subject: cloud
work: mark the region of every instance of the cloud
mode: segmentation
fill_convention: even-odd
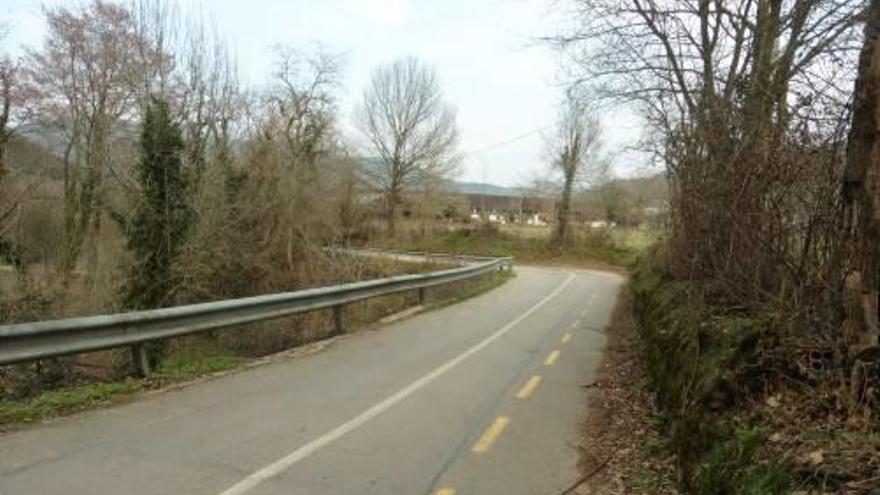
[[[412,5],[410,0],[351,0],[351,4],[352,12],[358,16],[362,17],[371,22],[384,25],[396,25],[401,23],[409,17],[412,11]]]

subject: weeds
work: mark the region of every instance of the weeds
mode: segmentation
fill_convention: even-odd
[[[116,397],[133,394],[142,388],[135,382],[113,382],[67,387],[57,390],[47,391],[27,401],[0,401],[0,424],[29,423],[55,416],[67,414],[109,402]]]
[[[709,495],[774,495],[788,493],[791,479],[785,467],[777,463],[757,463],[755,458],[757,452],[766,441],[767,435],[765,431],[759,428],[738,430],[732,438],[716,442],[711,448],[696,473],[694,493]]]
[[[244,357],[223,354],[215,355],[197,355],[191,352],[182,352],[173,354],[163,361],[160,368],[150,377],[157,380],[169,380],[173,381],[192,378],[232,369],[238,366],[245,361]]]

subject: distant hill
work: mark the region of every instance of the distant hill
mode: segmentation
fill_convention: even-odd
[[[14,135],[7,146],[6,155],[7,164],[13,172],[52,178],[61,178],[63,174],[63,159],[57,154],[52,152],[49,147],[29,136]]]
[[[518,189],[501,186],[489,183],[456,181],[451,181],[446,185],[449,192],[461,194],[477,194],[481,195],[506,197],[517,196],[521,194]]]
[[[628,197],[639,200],[643,205],[661,207],[667,203],[669,194],[667,180],[662,174],[652,176],[626,179],[615,179],[601,186],[599,190],[608,188],[616,190]],[[446,188],[450,193],[461,194],[468,194],[504,197],[519,197],[524,193],[518,188],[501,186],[489,183],[458,181],[449,181]],[[536,195],[543,196],[550,191],[544,191],[544,195],[534,191],[526,194],[532,196]],[[594,191],[588,191],[586,195],[591,196]]]

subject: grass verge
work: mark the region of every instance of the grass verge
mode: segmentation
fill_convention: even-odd
[[[142,390],[142,384],[136,381],[127,381],[123,382],[101,383],[68,387],[57,390],[48,391],[26,401],[0,401],[0,427],[5,425],[30,423],[61,415],[68,414],[111,402],[115,398],[130,395]]]
[[[474,282],[461,285],[436,295],[428,305],[428,309],[437,309],[451,305],[476,296],[489,291],[502,285],[515,277],[514,271],[504,271],[494,272],[488,275],[482,277]]]
[[[224,354],[210,355],[200,355],[191,351],[183,351],[171,355],[163,361],[158,370],[150,378],[154,380],[180,381],[229,370],[237,367],[246,361],[244,357]]]

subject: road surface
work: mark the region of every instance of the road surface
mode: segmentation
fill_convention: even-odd
[[[345,336],[314,355],[287,359],[111,408],[84,413],[0,437],[0,495],[106,494],[295,495],[413,494],[478,495],[555,494],[578,478],[576,443],[579,423],[587,406],[582,385],[590,382],[599,364],[605,340],[601,330],[607,323],[622,279],[607,273],[519,266],[516,278],[499,288],[472,299],[370,331]]]

